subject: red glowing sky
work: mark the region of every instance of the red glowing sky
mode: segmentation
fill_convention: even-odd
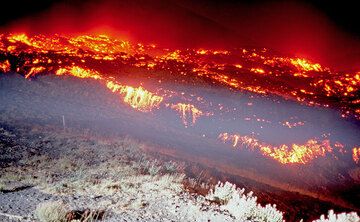
[[[345,70],[360,70],[360,41],[358,36],[351,35],[334,24],[325,14],[308,4],[294,1],[288,2],[282,2],[247,4],[243,3],[225,4],[219,6],[208,4],[204,1],[182,1],[178,0],[162,1],[135,0],[129,1],[114,1],[110,0],[100,1],[72,4],[65,2],[54,4],[47,10],[11,21],[7,25],[5,30],[12,32],[43,33],[59,33],[74,34],[88,32],[103,32],[114,35],[119,35],[129,39],[146,43],[156,43],[165,47],[202,47],[213,48],[251,46],[272,48],[281,52],[290,53],[303,57],[309,58],[333,68],[337,68]]]

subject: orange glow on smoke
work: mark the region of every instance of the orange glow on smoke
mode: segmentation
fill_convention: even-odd
[[[330,145],[329,140],[318,141],[314,139],[309,140],[303,144],[294,144],[288,145],[284,144],[277,146],[275,146],[262,142],[255,138],[250,136],[244,136],[236,134],[221,133],[218,138],[224,142],[230,142],[233,147],[246,147],[252,150],[259,150],[262,155],[272,158],[282,164],[296,163],[301,164],[305,164],[319,157],[325,157],[328,153],[332,153],[333,149]]]

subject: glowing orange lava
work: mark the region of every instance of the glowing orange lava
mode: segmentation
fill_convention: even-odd
[[[69,44],[70,43],[79,48],[86,49],[90,50],[94,52],[107,54],[111,54],[128,51],[130,50],[130,46],[129,42],[125,41],[119,41],[110,39],[107,35],[92,36],[83,35],[81,36],[74,37],[69,40]]]
[[[38,74],[39,73],[43,72],[45,69],[46,71],[45,67],[41,67],[41,66],[39,67],[32,67],[29,72],[25,75],[25,78],[31,78],[29,77],[34,76]]]
[[[358,164],[360,161],[360,147],[356,148],[358,147],[354,147],[352,150],[352,155],[354,162]]]
[[[0,72],[6,73],[10,71],[10,64],[8,60],[4,60],[6,61],[0,62]]]
[[[61,68],[56,71],[56,75],[63,75],[67,74],[71,75],[75,77],[82,78],[92,78],[98,80],[102,79],[101,75],[97,72],[93,70],[87,69],[82,68],[77,66],[72,66],[74,67],[62,68]]]
[[[290,59],[291,63],[292,64],[296,67],[301,71],[305,71],[306,72],[311,71],[315,71],[319,72],[324,70],[323,69],[320,64],[316,63],[311,63],[305,59],[302,59],[299,58],[295,59]]]
[[[193,105],[191,104],[178,103],[178,104],[171,105],[171,108],[178,111],[181,117],[183,123],[185,127],[189,127],[189,123],[193,125],[196,123],[197,118],[205,114],[200,110],[198,109]]]
[[[218,138],[224,142],[230,142],[233,147],[239,147],[241,148],[246,147],[252,150],[259,150],[262,155],[270,157],[282,164],[295,163],[301,164],[305,164],[319,157],[323,157],[333,152],[333,149],[330,144],[329,140],[318,141],[314,139],[309,140],[303,144],[294,144],[288,145],[284,144],[277,146],[270,145],[260,141],[252,136],[244,136],[237,134],[221,133]]]
[[[112,92],[117,92],[123,95],[124,97],[124,102],[128,104],[135,109],[139,110],[140,111],[145,112],[153,110],[154,108],[158,108],[164,97],[158,96],[146,90],[140,86],[140,87],[136,88],[129,86],[124,86],[119,84],[112,81],[108,81],[106,85],[108,88],[112,90]]]
[[[29,39],[27,35],[23,34],[18,34],[16,35],[12,35],[8,37],[9,42],[16,43],[16,42],[20,42],[30,46],[32,46],[32,44]]]
[[[114,82],[103,77],[97,72],[93,70],[88,69],[84,69],[76,66],[72,66],[74,67],[61,68],[56,71],[56,75],[71,75],[75,77],[82,78],[91,78],[97,80],[101,80],[112,92],[116,92],[120,93],[123,97],[123,101],[128,104],[135,109],[145,112],[150,111],[154,108],[159,106],[159,105],[163,99],[162,97],[153,94],[141,87],[136,88],[129,86],[125,86]]]

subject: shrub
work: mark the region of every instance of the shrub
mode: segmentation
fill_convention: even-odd
[[[360,221],[360,217],[354,212],[349,213],[345,213],[335,214],[333,210],[330,210],[326,218],[325,215],[321,215],[320,219],[313,221],[316,222],[358,222]]]
[[[0,182],[0,193],[4,191],[5,189],[6,191],[6,185],[4,183]]]
[[[49,202],[45,202],[38,205],[35,211],[35,214],[37,218],[38,218],[40,222],[64,222],[66,221],[66,217],[67,211],[66,207],[62,202],[58,201],[51,201]]]
[[[244,221],[248,220],[253,221],[264,221],[278,222],[283,221],[283,213],[277,210],[275,205],[271,205],[269,204],[264,207],[257,203],[257,197],[253,196],[251,192],[247,194],[244,194],[244,189],[235,188],[236,186],[228,182],[224,183],[219,182],[212,191],[211,189],[209,193],[206,197],[206,199],[220,203],[222,206],[219,208],[230,213],[237,220]]]
[[[177,172],[178,171],[178,167],[176,163],[172,161],[168,161],[170,162],[165,162],[163,166],[165,174],[166,173],[172,174]]]
[[[148,171],[148,172],[151,176],[155,176],[156,175],[160,172],[161,168],[161,166],[157,166],[156,163],[157,162],[153,163],[149,166]]]

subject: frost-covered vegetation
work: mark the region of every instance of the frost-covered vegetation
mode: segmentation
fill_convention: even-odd
[[[207,199],[221,203],[221,210],[229,212],[232,216],[238,220],[243,221],[249,220],[250,221],[269,221],[274,222],[283,221],[283,213],[277,210],[275,205],[271,205],[269,204],[264,207],[257,203],[257,197],[253,195],[252,191],[245,195],[245,189],[238,189],[235,185],[228,182],[223,183],[219,182],[215,187],[206,197]]]
[[[64,222],[66,221],[66,217],[67,211],[66,207],[62,202],[56,201],[51,201],[49,202],[45,202],[38,205],[35,212],[36,218],[41,222]]]
[[[106,212],[106,217],[101,217],[103,221],[240,221],[277,222],[284,221],[283,212],[279,211],[275,205],[260,205],[252,192],[247,193],[229,182],[219,183],[214,186],[210,184],[200,184],[193,178],[187,178],[183,171],[184,167],[182,163],[155,159],[144,152],[142,148],[143,144],[130,138],[119,138],[113,139],[98,137],[90,134],[73,131],[52,130],[33,127],[20,132],[21,137],[1,127],[0,134],[2,154],[2,164],[0,180],[1,190],[12,191],[17,189],[11,186],[33,187],[39,195],[51,195],[51,199],[42,203],[39,199],[31,200],[31,206],[20,206],[28,209],[28,215],[18,214],[14,216],[33,218],[43,222],[62,221],[69,221],[69,215],[76,215],[76,210],[82,209],[81,217],[93,214],[98,216],[100,212]],[[329,215],[321,217],[318,221],[345,222],[351,222],[360,221],[356,213],[335,214],[330,210]],[[193,186],[198,186],[210,191],[206,194],[190,193],[184,183],[186,179]],[[11,203],[5,203],[0,197],[1,207]]]
[[[323,215],[321,215],[320,219],[313,221],[316,222],[359,222],[360,220],[360,218],[357,213],[353,212],[349,213],[343,213],[335,214],[333,210],[330,210],[327,216]]]

